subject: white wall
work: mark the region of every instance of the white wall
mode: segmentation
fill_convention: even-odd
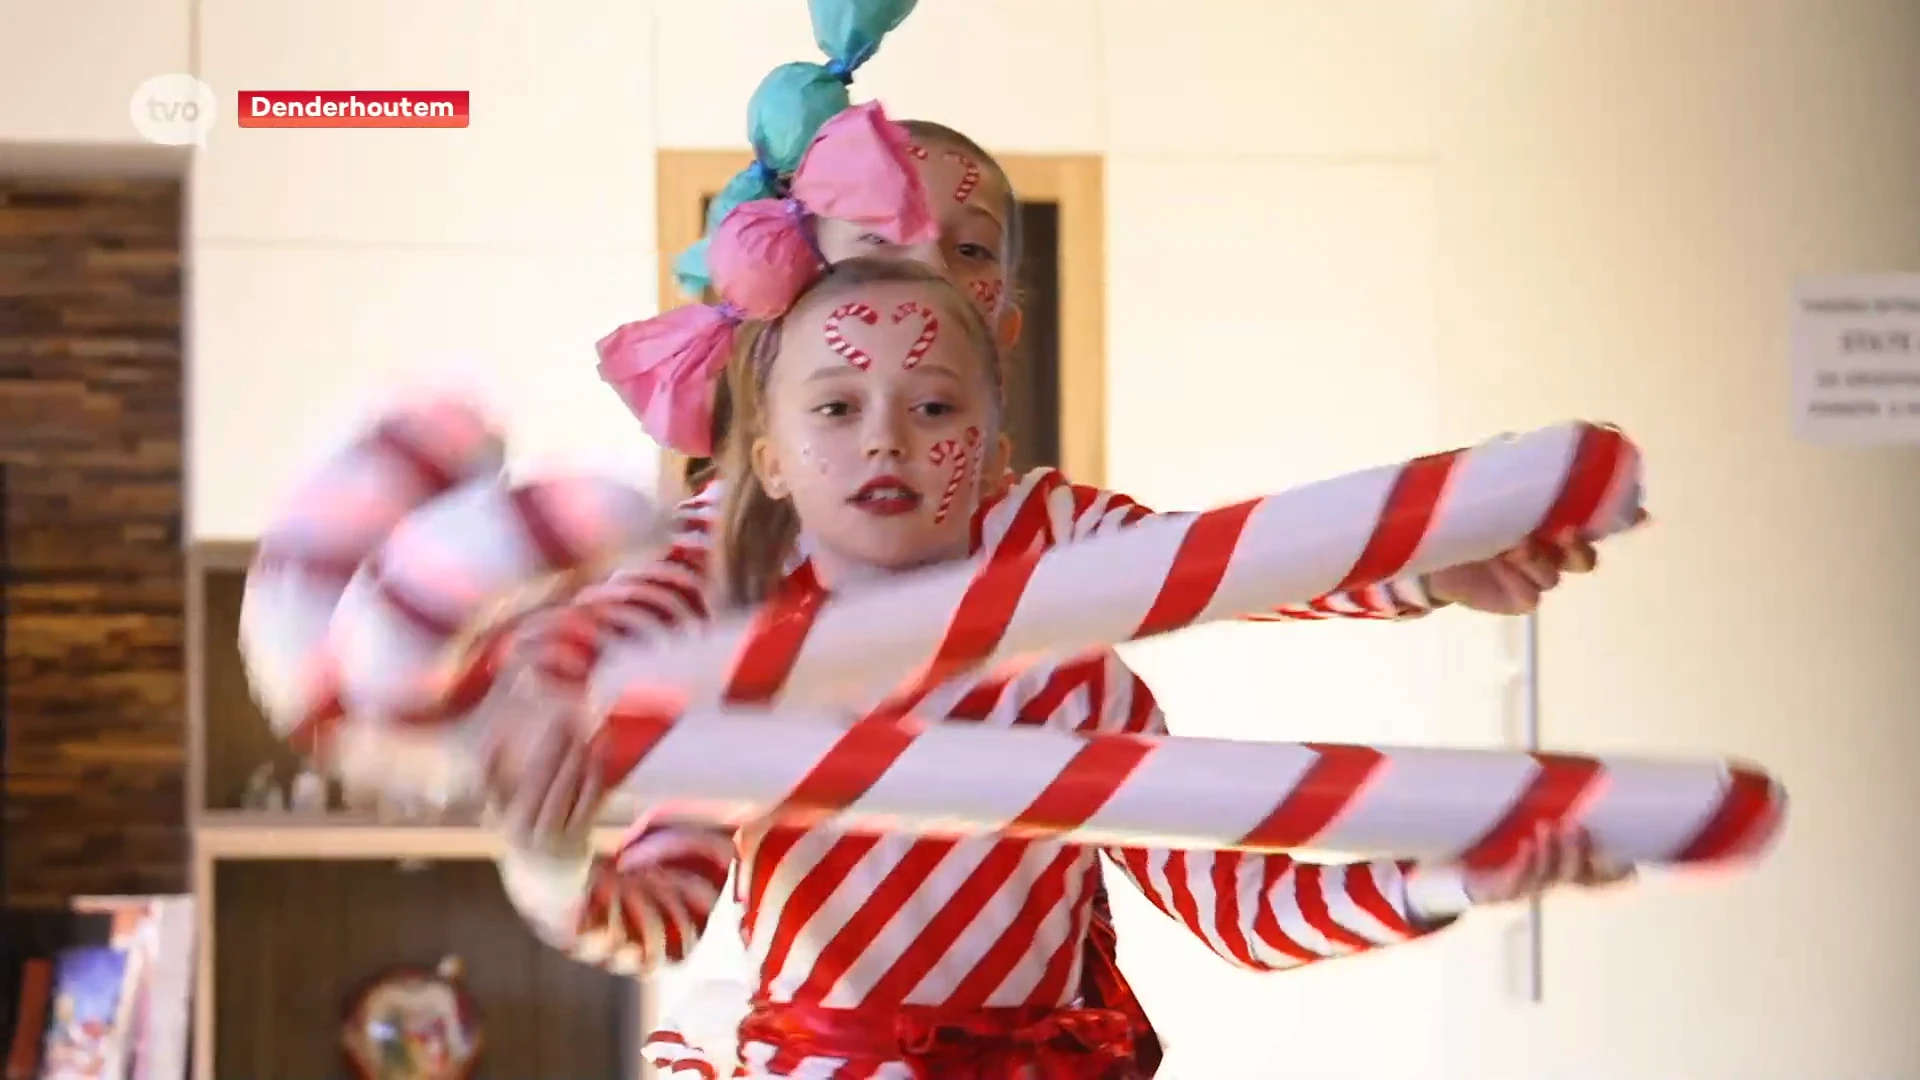
[[[1548,735],[1565,747],[1748,754],[1783,770],[1798,799],[1790,840],[1765,873],[1691,888],[1663,882],[1604,902],[1556,902],[1549,914],[1547,1005],[1507,997],[1509,919],[1484,918],[1435,943],[1273,979],[1235,976],[1138,903],[1122,903],[1126,956],[1173,1046],[1172,1077],[1526,1077],[1873,1078],[1920,1074],[1920,957],[1902,910],[1920,877],[1906,834],[1920,798],[1895,772],[1920,742],[1900,710],[1919,691],[1903,648],[1920,628],[1920,581],[1903,567],[1920,538],[1910,454],[1812,449],[1790,442],[1782,351],[1786,280],[1796,271],[1912,268],[1920,254],[1920,131],[1900,110],[1919,97],[1915,7],[1900,0],[1551,0],[1197,0],[1172,18],[1159,0],[928,0],[858,83],[898,113],[950,121],[998,150],[1108,154],[1111,483],[1153,504],[1188,507],[1576,414],[1620,421],[1648,447],[1658,528],[1609,552],[1606,573],[1557,599],[1547,618]],[[472,89],[476,126],[456,132],[218,130],[193,170],[192,532],[198,538],[253,536],[294,470],[372,394],[421,373],[467,373],[495,387],[526,456],[620,453],[649,470],[653,454],[593,374],[592,340],[654,306],[653,149],[739,145],[745,95],[771,64],[812,54],[799,0],[335,0],[199,0],[196,41],[176,0],[0,1],[0,139],[126,142],[125,95],[145,76],[192,63],[224,95],[247,86]],[[1183,732],[1484,744],[1500,739],[1498,623],[1449,615],[1420,625],[1230,628],[1134,651]]]
[[[1424,30],[1407,3],[1196,3],[1175,19],[1147,0],[1117,0],[1102,7],[1108,131],[1110,481],[1156,507],[1194,507],[1259,493],[1434,449],[1440,423],[1433,301],[1433,152]],[[1124,887],[1115,890],[1124,959],[1168,1043],[1171,1080],[1439,1076],[1445,949],[1418,947],[1275,978],[1232,971]],[[1354,625],[1227,627],[1128,651],[1181,733],[1428,743],[1438,731],[1439,626]]]
[[[191,55],[190,5],[182,0],[64,0],[56,4],[33,0],[0,0],[0,153],[8,142],[108,145],[134,142],[128,104],[138,84],[155,74],[187,70]]]
[[[1444,109],[1438,120],[1439,321],[1447,434],[1458,438],[1574,413],[1617,421],[1646,446],[1656,528],[1609,553],[1602,581],[1567,593],[1545,617],[1546,738],[1558,746],[1682,754],[1736,752],[1775,767],[1793,792],[1793,821],[1775,860],[1757,875],[1599,902],[1570,901],[1549,911],[1546,1009],[1498,1004],[1497,972],[1454,967],[1450,1075],[1477,1080],[1638,1077],[1776,1080],[1920,1076],[1920,938],[1905,929],[1920,880],[1920,793],[1907,771],[1920,755],[1913,703],[1920,694],[1914,649],[1920,638],[1920,455],[1913,449],[1831,449],[1793,441],[1785,353],[1788,284],[1799,274],[1920,268],[1920,131],[1912,107],[1920,98],[1920,7],[1907,0],[1689,0],[1646,6],[1594,0],[1491,4],[1461,0],[1433,5]],[[1462,738],[1482,730],[1461,711],[1448,718]]]
[[[223,124],[197,159],[193,180],[192,531],[198,537],[255,536],[286,480],[343,419],[410,374],[479,378],[496,394],[523,457],[625,451],[650,469],[652,451],[594,374],[593,340],[627,318],[650,313],[655,302],[652,13],[632,0],[569,0],[543,8],[510,0],[306,3],[201,0],[199,74],[224,93],[246,88],[468,88],[481,115],[471,129],[434,132],[243,130]]]

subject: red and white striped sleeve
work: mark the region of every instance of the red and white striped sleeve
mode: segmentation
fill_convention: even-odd
[[[1178,921],[1223,959],[1243,968],[1267,971],[1280,970],[1416,940],[1448,925],[1470,906],[1463,876],[1456,868],[1390,860],[1324,864],[1259,853],[1126,847],[1104,850],[1155,906]],[[1166,735],[1164,719],[1145,684],[1115,659],[1098,689],[1102,698],[1089,713],[1098,730]]]
[[[640,976],[662,965],[684,961],[702,934],[723,890],[735,850],[729,831],[670,823],[637,826],[613,854],[572,857],[511,848],[498,860],[503,883],[510,901],[540,939],[579,960],[619,975]]]
[[[670,822],[640,822],[611,855],[569,857],[511,849],[499,861],[508,897],[541,939],[581,960],[620,974],[637,975],[685,959],[703,933],[724,887],[735,853],[732,830]],[[581,590],[567,605],[531,628],[533,662],[545,676],[567,684],[584,679],[607,642],[660,634],[709,617],[708,574],[718,487],[712,485],[676,508],[672,538],[666,551],[647,563],[624,568]]]
[[[1027,498],[1037,500],[1043,505],[1052,543],[1084,539],[1161,515],[1125,495],[1075,483],[1055,469],[1037,470],[1021,481],[1020,487],[1028,488]],[[1403,620],[1424,616],[1442,605],[1434,601],[1419,576],[1410,576],[1353,590],[1330,593],[1301,604],[1284,605],[1244,617],[1248,621],[1295,621],[1340,618],[1379,620]]]

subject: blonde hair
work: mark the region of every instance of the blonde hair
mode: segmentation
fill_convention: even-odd
[[[800,532],[800,523],[791,502],[768,495],[753,468],[753,444],[766,434],[768,415],[767,387],[780,347],[784,319],[747,323],[740,329],[724,382],[731,405],[730,423],[717,457],[719,476],[723,484],[715,548],[728,602],[739,607],[765,601],[784,573],[784,563]],[[986,321],[949,281],[920,262],[893,258],[861,257],[838,262],[795,305],[795,309],[862,284],[922,283],[950,293],[949,310],[971,342],[986,357],[997,403],[1003,388],[1001,351]]]

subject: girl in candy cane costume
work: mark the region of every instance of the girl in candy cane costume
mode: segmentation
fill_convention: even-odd
[[[734,835],[679,825],[645,829],[606,865],[533,843],[592,818],[581,747],[564,737],[500,767],[507,826],[520,842],[503,867],[511,896],[549,940],[616,969],[636,972],[682,958],[699,936],[738,847],[748,944],[763,979],[741,1037],[749,1076],[1134,1076],[1133,1020],[1087,992],[1085,943],[1095,927],[1097,853],[1056,843],[870,836],[831,829],[751,826]],[[982,509],[983,478],[1004,473],[995,394],[998,349],[980,312],[949,284],[914,264],[852,260],[813,283],[824,262],[792,208],[751,206],[728,220],[712,247],[725,308],[681,310],[635,328],[635,336],[676,366],[719,352],[731,356],[740,427],[731,439],[722,512],[682,516],[681,538],[717,533],[718,545],[680,542],[661,565],[589,590],[550,638],[545,674],[563,680],[580,674],[605,633],[650,633],[776,592],[798,596],[973,552],[1038,547],[1139,517],[1130,503],[1081,504],[1065,484],[1005,491]],[[1232,963],[1268,971],[1411,939],[1442,925],[1473,901],[1506,899],[1557,877],[1593,877],[1574,844],[1532,846],[1531,864],[1506,876],[1385,861],[1323,868],[1273,856],[1115,848],[1108,853],[1146,895]],[[924,713],[990,724],[1053,724],[1080,730],[1158,732],[1165,726],[1140,682],[1109,654],[1002,675],[957,679],[919,703]],[[847,165],[838,134],[876,135],[870,188],[903,195],[886,227],[907,241],[928,231],[901,135],[865,106],[820,136],[825,159]],[[655,1045],[656,1059],[691,1076],[713,1068],[703,1055]],[[833,201],[804,166],[794,195],[809,206]]]
[[[991,154],[960,132],[926,121],[903,121],[913,139],[912,160],[928,193],[939,235],[917,244],[892,244],[851,222],[826,217],[817,225],[820,250],[829,262],[877,252],[916,259],[942,272],[979,307],[1006,346],[1020,336],[1020,309],[1009,283],[1020,260],[1019,207],[1004,169]],[[826,64],[789,63],[772,72],[754,93],[748,116],[748,137],[756,159],[727,185],[709,207],[709,231],[747,199],[776,197],[812,131],[849,104],[845,88],[858,68],[913,9],[912,0],[818,0],[809,5],[817,42],[829,58]],[[602,342],[603,371],[625,394],[656,441],[687,459],[687,482],[696,492],[678,511],[690,530],[676,538],[684,559],[701,547],[721,489],[709,483],[713,446],[723,440],[729,409],[716,371],[680,366],[664,372],[651,365],[650,354],[627,349],[628,328]],[[1138,520],[1149,512],[1124,496],[1070,483],[1060,473],[1049,471],[1022,478],[1007,474],[1005,499],[1015,505],[1055,503],[1054,509],[1014,515],[1020,526],[1005,535],[1006,548],[1022,549],[1037,543],[1040,521],[1055,539]],[[1466,570],[1440,579],[1441,597],[1508,612],[1526,609],[1559,574],[1557,560],[1536,554],[1512,563]],[[1420,581],[1410,580],[1327,597],[1320,603],[1273,612],[1274,619],[1358,618],[1393,619],[1423,615],[1435,604]],[[1106,914],[1105,886],[1096,876],[1096,907],[1087,963],[1090,991],[1134,1015],[1143,1060],[1158,1060],[1157,1039],[1118,966],[1113,928]],[[712,284],[705,239],[675,261],[676,276],[688,294],[698,296]],[[1560,554],[1576,569],[1590,567],[1591,551],[1579,547]],[[1067,505],[1079,516],[1066,529],[1052,526]],[[655,597],[648,604],[674,604],[671,598]]]
[[[1019,208],[1005,171],[992,155],[960,132],[925,121],[907,121],[913,162],[929,195],[939,235],[911,245],[889,242],[855,223],[829,217],[818,222],[818,247],[829,262],[877,252],[917,259],[942,272],[976,304],[1008,347],[1020,336],[1020,311],[1009,282],[1020,259]],[[709,232],[735,207],[750,199],[777,197],[812,134],[824,120],[849,106],[846,84],[915,6],[911,0],[817,0],[809,5],[815,36],[828,62],[784,64],[762,81],[749,107],[748,138],[756,159],[721,191],[709,208]],[[657,443],[688,458],[688,485],[700,490],[678,510],[686,529],[676,539],[677,560],[704,558],[706,531],[721,489],[707,484],[712,450],[723,439],[729,409],[715,369],[681,365],[663,370],[654,363],[658,355],[627,348],[632,328],[624,328],[602,343],[603,371],[621,389]],[[1012,527],[992,546],[994,550],[1026,549],[1048,538],[1063,539],[1138,520],[1149,512],[1126,497],[1071,483],[1055,471],[1005,478],[1004,504],[1034,509],[1009,515]],[[1441,597],[1501,611],[1523,611],[1558,576],[1560,560],[1534,553],[1514,563],[1463,570],[1441,578]],[[1088,991],[1134,1016],[1142,1060],[1158,1061],[1158,1041],[1118,967],[1113,927],[1106,913],[1105,887],[1096,870],[1093,926],[1086,960]],[[1436,603],[1419,581],[1411,580],[1325,597],[1321,603],[1277,610],[1272,619],[1409,618],[1423,614]],[[698,296],[713,283],[705,239],[675,261],[676,276],[689,294]],[[650,598],[634,595],[632,602],[679,611],[686,590],[668,588]],[[1591,551],[1579,546],[1560,554],[1575,570],[1590,566]],[[663,580],[676,572],[670,563],[655,574]]]

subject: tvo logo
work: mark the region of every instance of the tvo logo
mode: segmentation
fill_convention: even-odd
[[[187,74],[162,74],[145,80],[134,92],[129,104],[129,118],[136,132],[147,141],[168,146],[204,146],[216,119],[217,103],[213,90],[205,83]]]

